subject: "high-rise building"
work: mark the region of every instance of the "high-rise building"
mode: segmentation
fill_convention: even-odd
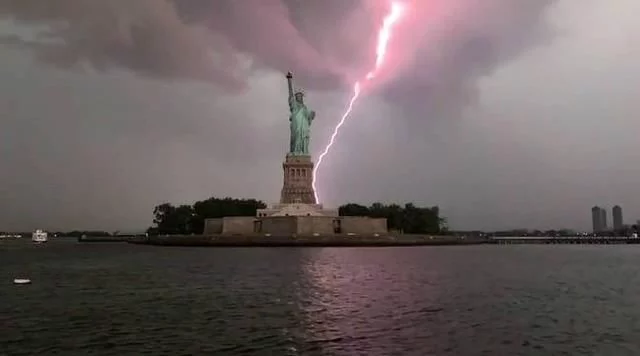
[[[592,209],[592,218],[593,232],[596,233],[606,231],[608,227],[607,224],[607,217],[606,210],[595,205]]]
[[[592,220],[593,232],[595,233],[603,231],[602,220],[602,215],[601,211],[604,210],[597,206],[592,207]]]
[[[623,224],[623,215],[621,206],[615,205],[612,210],[613,222],[613,226],[614,230],[619,230],[623,229],[624,225]]]

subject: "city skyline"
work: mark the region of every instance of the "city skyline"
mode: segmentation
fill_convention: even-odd
[[[607,231],[611,230],[615,231],[619,231],[630,225],[624,223],[623,208],[619,205],[615,205],[611,208],[612,224],[611,226],[608,225],[607,220],[607,209],[596,205],[591,209],[592,225],[592,232],[594,233]],[[640,223],[640,220],[637,220],[636,224]]]
[[[344,109],[353,83],[375,58],[374,37],[387,1],[352,1],[298,2],[287,0],[260,2],[258,10],[239,1],[183,2],[170,0],[108,3],[65,0],[44,3],[39,0],[0,1],[0,105],[3,109],[3,135],[0,141],[0,192],[5,208],[0,217],[0,229],[15,230],[48,229],[135,230],[149,225],[153,207],[162,202],[191,202],[213,196],[249,197],[276,203],[282,171],[272,168],[286,150],[287,104],[282,76],[291,69],[306,89],[310,104],[317,112],[310,152],[317,157]],[[375,201],[439,206],[453,229],[494,231],[518,228],[591,230],[586,210],[590,206],[622,206],[628,222],[640,218],[640,199],[629,192],[639,191],[637,160],[640,104],[636,89],[640,84],[640,37],[640,26],[633,15],[640,11],[640,3],[634,0],[573,2],[569,0],[503,0],[439,2],[435,8],[419,0],[407,0],[415,15],[399,26],[390,43],[388,62],[376,84],[362,97],[324,164],[318,180],[322,203],[331,208],[350,202],[369,204]],[[41,30],[55,29],[60,20],[68,24],[68,30],[39,36]]]

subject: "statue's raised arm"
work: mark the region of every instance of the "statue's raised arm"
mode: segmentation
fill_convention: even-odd
[[[288,85],[288,101],[290,109],[290,112],[293,112],[294,108],[293,106],[294,104],[294,91],[293,80],[293,76],[292,72],[289,71],[286,76]]]
[[[289,98],[291,98],[294,96],[293,83],[293,76],[292,72],[289,71],[286,76],[288,84],[288,90]]]

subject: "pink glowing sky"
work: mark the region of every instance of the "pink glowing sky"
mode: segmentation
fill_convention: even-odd
[[[285,71],[291,70],[307,94],[307,102],[318,114],[313,127],[312,153],[319,155],[348,103],[353,84],[375,66],[378,29],[390,6],[387,0],[334,0],[312,1],[282,0],[147,0],[125,1],[80,0],[0,0],[0,104],[4,109],[1,167],[8,167],[0,177],[0,192],[11,209],[0,217],[0,225],[9,228],[128,228],[148,226],[153,206],[163,201],[188,202],[211,195],[255,197],[267,201],[277,200],[281,182],[280,163],[287,146],[287,115]],[[348,201],[367,203],[378,200],[440,206],[455,228],[564,227],[588,228],[591,205],[622,205],[628,222],[640,217],[640,203],[629,192],[637,191],[638,105],[640,29],[632,15],[640,11],[638,1],[554,0],[403,0],[410,10],[394,30],[385,59],[373,85],[366,87],[318,176],[323,202],[332,207]]]
[[[321,201],[318,189],[318,173],[324,160],[330,152],[332,147],[337,139],[341,128],[350,117],[355,104],[359,98],[362,86],[368,87],[368,84],[373,83],[379,73],[385,65],[390,41],[396,28],[401,22],[403,18],[411,9],[401,2],[395,1],[390,3],[389,9],[382,20],[377,33],[375,57],[375,63],[372,69],[368,71],[365,77],[358,80],[353,84],[353,91],[347,107],[341,116],[324,148],[318,156],[314,169],[312,185],[314,191],[316,203]]]

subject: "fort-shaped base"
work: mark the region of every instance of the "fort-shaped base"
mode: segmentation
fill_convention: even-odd
[[[258,217],[296,216],[309,216],[336,217],[339,215],[337,209],[324,209],[321,204],[290,203],[292,204],[274,204],[269,206],[265,209],[258,209],[257,214]]]

